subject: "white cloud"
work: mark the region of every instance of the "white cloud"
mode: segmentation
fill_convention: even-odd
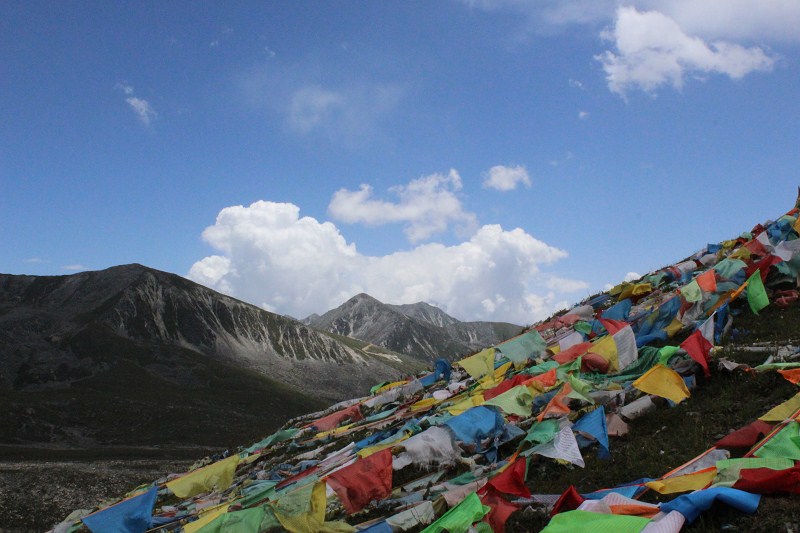
[[[628,282],[637,280],[641,278],[642,276],[641,274],[634,272],[628,272],[624,277],[624,281]]]
[[[71,264],[69,265],[65,265],[61,267],[63,270],[72,271],[79,271],[86,270],[85,266],[84,266],[80,264]]]
[[[144,125],[149,127],[152,121],[158,116],[156,112],[149,103],[148,101],[140,98],[131,96],[125,100],[137,115],[139,119]]]
[[[685,75],[724,74],[736,80],[754,71],[771,70],[774,60],[758,47],[747,48],[724,40],[707,43],[700,38],[687,35],[675,21],[662,13],[654,11],[640,12],[635,7],[622,7],[618,9],[614,28],[603,33],[605,38],[614,42],[617,52],[608,51],[596,57],[603,65],[610,90],[623,96],[627,90],[638,88],[651,93],[665,83],[679,89],[683,87]]]
[[[120,82],[114,86],[126,95],[125,101],[136,114],[140,121],[147,127],[151,126],[152,121],[156,119],[158,115],[147,100],[134,96],[134,88],[126,83]]]
[[[344,135],[347,142],[352,142],[359,137],[369,135],[377,126],[384,117],[393,112],[398,104],[403,92],[398,86],[378,84],[366,84],[344,88],[325,87],[320,85],[305,85],[291,92],[286,115],[289,126],[298,133],[305,134],[320,132],[334,139]]]
[[[388,190],[398,198],[397,202],[373,199],[373,188],[365,183],[356,191],[341,189],[335,192],[327,209],[334,219],[348,224],[359,223],[370,225],[381,225],[389,223],[406,223],[405,232],[410,242],[418,242],[439,233],[446,231],[451,222],[458,224],[459,228],[470,231],[478,224],[474,214],[464,210],[461,202],[456,193],[462,188],[462,181],[457,171],[452,168],[448,174],[433,174],[416,179],[405,185],[392,187]]]
[[[675,20],[686,33],[708,39],[743,40],[777,42],[800,42],[800,3],[795,0],[630,0],[626,1],[610,0],[462,0],[469,6],[491,12],[500,10],[518,13],[529,31],[550,33],[563,30],[571,26],[606,24],[614,19],[615,13],[619,7],[628,6],[648,11],[657,11]]]
[[[707,39],[739,40],[777,42],[800,42],[800,3],[795,0],[644,0],[637,3],[644,9],[657,10],[675,20],[687,33]]]
[[[554,276],[541,271],[541,266],[551,264],[567,256],[566,252],[536,239],[521,229],[505,230],[498,225],[484,225],[467,240],[451,247],[436,243],[423,244],[412,249],[381,256],[369,256],[358,253],[355,244],[347,243],[334,224],[300,216],[300,209],[293,204],[260,201],[247,206],[227,207],[220,212],[215,223],[203,232],[203,239],[219,252],[195,263],[188,274],[189,278],[247,301],[297,317],[324,312],[360,292],[366,292],[387,303],[435,302],[457,318],[468,319],[505,320],[522,324],[546,317],[558,303],[570,298],[565,293],[583,286],[581,282],[560,278],[560,283],[553,282]]]
[[[44,263],[44,260],[38,257],[32,257],[24,260],[25,263],[32,264],[39,264]]]
[[[516,189],[518,184],[523,184],[527,187],[531,187],[531,180],[525,167],[521,166],[509,167],[499,165],[491,167],[483,183],[483,188],[491,188],[500,191],[508,191]]]
[[[380,134],[382,124],[395,113],[405,94],[405,90],[400,84],[361,80],[344,83],[339,81],[339,73],[327,73],[327,67],[303,64],[288,66],[279,62],[269,61],[249,69],[237,77],[238,90],[245,104],[252,110],[271,113],[280,119],[288,131],[296,135],[321,137],[337,144],[348,146],[358,146],[366,144]],[[272,58],[275,52],[265,46],[265,53]]]
[[[578,117],[580,120],[584,120],[589,117],[589,113],[585,111],[579,111],[578,116]]]

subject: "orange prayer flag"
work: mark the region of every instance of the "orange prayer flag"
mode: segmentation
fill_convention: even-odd
[[[572,388],[569,383],[565,383],[560,392],[553,397],[542,412],[538,415],[537,419],[540,423],[546,416],[557,416],[565,414],[569,414],[571,410],[565,402],[569,402],[567,396],[572,391]]]
[[[715,271],[712,269],[710,269],[698,276],[697,276],[696,280],[701,289],[705,292],[716,292],[716,282]]]
[[[790,369],[781,369],[777,371],[788,381],[794,384],[800,383],[800,368],[794,368]]]

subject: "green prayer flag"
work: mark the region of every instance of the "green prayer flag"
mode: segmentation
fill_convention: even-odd
[[[573,533],[578,531],[612,533],[638,533],[650,523],[650,519],[636,516],[607,514],[576,510],[556,514],[542,531],[542,533]]]
[[[588,322],[582,321],[577,321],[573,326],[574,330],[584,334],[589,335],[592,331],[592,326]]]
[[[702,290],[699,285],[695,279],[686,285],[681,288],[680,291],[684,298],[688,302],[696,302],[702,300]]]
[[[534,359],[546,351],[546,343],[537,330],[531,330],[525,333],[500,344],[496,348],[506,357],[511,361],[517,363],[525,362],[529,359]]]
[[[747,281],[747,299],[750,307],[754,314],[758,314],[759,311],[767,306],[769,302],[761,277],[760,269],[755,271]]]
[[[797,441],[800,434],[800,425],[797,421],[792,421],[771,438],[761,447],[753,455],[760,458],[785,458],[793,460],[800,460],[800,449],[798,446]]]
[[[290,428],[286,429],[283,429],[276,432],[246,449],[247,452],[252,453],[258,450],[265,449],[275,444],[292,438],[300,429],[295,428]]]
[[[474,492],[469,495],[460,503],[449,510],[436,521],[424,529],[422,533],[440,533],[444,531],[451,533],[466,533],[472,524],[480,520],[492,509],[482,504],[477,494]]]
[[[200,529],[197,533],[259,533],[261,524],[265,517],[266,511],[264,507],[255,507],[255,508],[226,513],[220,516]]]
[[[747,266],[743,260],[726,258],[716,264],[713,268],[719,274],[722,279],[729,279],[735,275],[740,270]]]
[[[557,419],[546,419],[542,421],[535,423],[530,429],[524,441],[529,442],[534,442],[540,444],[549,442],[555,438],[555,436],[559,431],[559,423]]]
[[[505,414],[513,414],[525,417],[531,416],[531,406],[533,402],[533,397],[527,387],[523,385],[519,385],[489,400],[485,401],[483,405],[493,405],[499,407]]]

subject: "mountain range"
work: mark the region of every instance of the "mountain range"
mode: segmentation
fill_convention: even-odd
[[[363,292],[353,297],[338,307],[320,316],[313,314],[302,321],[317,329],[366,341],[378,346],[428,362],[432,361],[439,357],[452,358],[463,356],[496,344],[520,333],[523,327],[503,322],[462,322],[434,306],[424,302],[399,305],[385,304]]]
[[[314,329],[301,323],[213,291],[179,276],[135,264],[64,276],[0,275],[0,401],[11,408],[0,411],[0,444],[43,443],[82,446],[98,444],[187,442],[214,445],[277,426],[292,416],[368,390],[376,381],[394,379],[422,368],[422,362],[369,343]],[[214,430],[214,420],[225,420],[226,430]],[[206,427],[199,429],[200,419]]]

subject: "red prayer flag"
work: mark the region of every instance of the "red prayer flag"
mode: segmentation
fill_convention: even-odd
[[[753,446],[772,430],[773,425],[760,420],[755,421],[727,435],[718,441],[714,446],[725,449],[736,448],[745,448],[749,449]]]
[[[573,485],[570,485],[562,495],[558,499],[551,512],[551,516],[554,516],[559,513],[577,509],[585,500]]]
[[[504,533],[505,524],[508,518],[513,512],[517,511],[520,507],[507,501],[496,489],[487,485],[478,492],[482,504],[491,507],[491,510],[484,519],[491,527],[495,533]]]
[[[526,374],[516,374],[513,378],[505,380],[496,386],[484,392],[483,396],[487,401],[509,390],[514,387],[522,384],[526,381],[531,379],[531,376]]]
[[[327,431],[335,428],[343,421],[347,419],[358,421],[364,419],[358,404],[357,404],[347,408],[333,413],[317,420],[310,425],[314,426],[319,431]]]
[[[800,381],[800,368],[795,368],[791,369],[781,369],[777,371],[788,381],[794,384],[798,384]]]
[[[387,448],[355,462],[329,475],[325,481],[336,492],[346,511],[351,514],[358,512],[373,500],[381,500],[389,496],[392,490],[392,457],[391,450]]]
[[[703,368],[705,377],[710,377],[710,372],[708,364],[710,351],[713,346],[709,342],[702,334],[700,330],[696,330],[679,346],[690,355],[690,357],[694,360]]]
[[[619,320],[605,319],[601,317],[599,321],[608,332],[609,335],[613,335],[622,329],[629,325],[629,323],[625,321]]]
[[[800,493],[800,466],[795,465],[794,467],[784,470],[775,470],[767,468],[762,468],[744,469],[740,471],[739,479],[733,486],[733,488],[759,494],[794,493]]]
[[[587,341],[575,345],[554,355],[552,359],[559,363],[561,365],[568,363],[576,359],[580,356],[585,354],[592,345],[592,343]]]
[[[505,494],[509,494],[525,498],[530,498],[531,494],[525,483],[527,464],[527,460],[523,457],[517,458],[515,462],[498,475],[490,479],[487,484],[493,487],[500,492]]]

